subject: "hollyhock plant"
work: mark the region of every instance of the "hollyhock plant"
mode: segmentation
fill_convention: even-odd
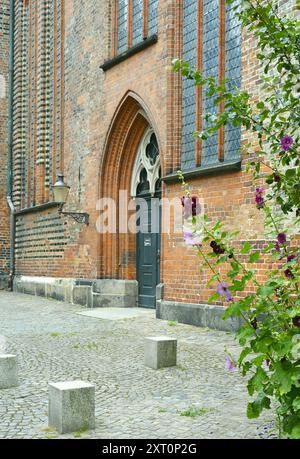
[[[289,254],[287,257],[287,262],[290,262],[294,260],[295,258],[296,260],[296,255],[293,254]]]
[[[282,20],[280,8],[275,11],[273,0],[242,1],[241,11],[235,0],[226,0],[237,15],[242,27],[256,37],[258,50],[257,58],[262,68],[261,80],[264,88],[262,99],[235,84],[221,83],[210,75],[206,76],[186,62],[174,61],[174,70],[203,88],[224,107],[204,128],[202,132],[195,133],[195,137],[206,140],[216,135],[230,123],[236,128],[241,128],[244,138],[242,159],[245,164],[248,153],[250,159],[245,168],[246,173],[252,172],[253,183],[257,185],[253,202],[262,214],[257,220],[264,220],[265,232],[260,231],[260,224],[253,228],[253,241],[243,234],[230,229],[233,223],[229,218],[223,222],[214,220],[215,212],[207,215],[204,220],[202,246],[198,248],[198,256],[208,273],[208,289],[218,281],[217,291],[212,293],[209,302],[214,303],[220,296],[228,302],[223,316],[224,320],[236,318],[243,323],[236,336],[242,351],[236,363],[228,354],[225,367],[230,371],[240,369],[242,375],[247,378],[247,389],[251,399],[247,406],[247,416],[251,419],[258,418],[264,410],[271,410],[279,428],[278,435],[293,439],[300,439],[300,362],[299,358],[300,300],[300,271],[298,246],[299,242],[300,203],[300,113],[296,88],[300,88],[299,56],[300,28],[299,20],[287,14]],[[187,194],[189,190],[181,172],[180,178]],[[264,186],[268,188],[267,197]],[[255,212],[251,210],[249,216]]]
[[[184,218],[187,219],[192,216],[195,217],[201,213],[201,207],[199,202],[199,198],[195,196],[190,197],[182,197],[181,200],[182,205],[184,209]]]
[[[284,273],[287,278],[294,279],[294,277],[295,277],[293,273],[290,269],[286,269],[284,272]]]
[[[184,229],[183,234],[184,240],[186,244],[190,246],[194,246],[201,245],[202,239],[201,235],[199,233],[195,232],[194,232],[190,229]]]
[[[281,146],[284,151],[288,151],[293,144],[294,142],[292,138],[293,137],[288,136],[284,136],[281,140]]]
[[[228,288],[229,288],[228,284],[224,282],[220,282],[222,283],[219,283],[216,290],[217,292],[221,297],[225,297],[226,301],[230,302],[233,301],[232,295]]]
[[[198,197],[193,196],[192,199],[192,216],[196,217],[198,215],[201,213],[201,208]]]
[[[227,355],[226,358],[225,365],[225,369],[232,373],[236,372],[237,371],[237,367],[236,363],[232,358],[231,356]]]
[[[252,327],[256,330],[258,329],[258,322],[256,316],[251,322]]]
[[[287,240],[286,235],[285,233],[279,233],[277,237],[277,239],[278,243],[282,245],[286,243]]]
[[[280,175],[275,173],[274,175],[273,173],[273,179],[275,183],[280,183],[281,179]]]
[[[183,211],[184,219],[188,219],[191,215],[192,217],[192,203],[190,198],[188,197],[183,197],[182,196],[181,201],[183,207]]]
[[[218,255],[221,255],[225,253],[225,249],[218,244],[217,243],[216,241],[212,241],[210,244],[210,245],[213,249],[213,252]]]
[[[298,328],[300,328],[300,316],[295,316],[293,319],[293,325]]]
[[[264,204],[264,199],[263,195],[264,193],[264,189],[261,187],[257,188],[256,189],[255,201],[256,203],[258,208],[262,208]]]
[[[281,249],[280,245],[278,241],[276,241],[275,245],[275,249],[278,253],[279,251],[280,253]]]

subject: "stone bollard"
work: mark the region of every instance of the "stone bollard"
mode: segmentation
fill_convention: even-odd
[[[163,337],[150,337],[146,338],[145,343],[145,365],[149,367],[154,369],[158,369],[166,367],[176,366],[177,362],[177,340],[174,338],[167,337],[161,336]]]
[[[17,359],[16,355],[4,354],[0,354],[0,389],[5,389],[17,386],[18,384],[18,376]]]
[[[49,426],[55,428],[60,434],[83,430],[93,429],[95,426],[95,385],[82,381],[65,381],[67,382],[49,383]]]

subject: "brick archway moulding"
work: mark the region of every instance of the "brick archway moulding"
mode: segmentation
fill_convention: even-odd
[[[156,135],[160,151],[162,171],[163,174],[163,156],[156,123],[147,105],[136,93],[129,91],[123,98],[118,107],[112,120],[106,137],[100,166],[99,181],[99,197],[111,198],[116,202],[117,218],[116,225],[117,229],[116,234],[100,234],[99,245],[99,278],[116,279],[127,279],[132,280],[136,278],[135,259],[135,234],[119,234],[119,211],[119,190],[128,190],[128,198],[130,198],[130,188],[132,169],[139,144],[146,129],[151,126]]]

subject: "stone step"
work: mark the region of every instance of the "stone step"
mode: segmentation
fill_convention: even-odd
[[[128,295],[108,294],[93,293],[92,294],[92,303],[91,307],[95,308],[100,307],[98,308],[105,307],[123,307],[125,308],[136,307],[137,303],[137,297]]]

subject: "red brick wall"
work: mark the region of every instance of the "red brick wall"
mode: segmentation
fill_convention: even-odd
[[[24,275],[54,277],[79,278],[92,277],[93,269],[90,248],[82,239],[82,234],[79,235],[78,224],[68,218],[62,217],[58,214],[57,208],[36,212],[18,215],[16,221],[16,275]],[[88,232],[89,228],[84,229]]]
[[[17,273],[29,275],[90,278],[101,277],[135,279],[135,240],[133,236],[100,236],[95,229],[99,213],[96,208],[99,197],[115,197],[119,189],[129,189],[131,173],[138,143],[147,124],[146,117],[155,130],[159,142],[163,176],[177,170],[180,165],[181,137],[181,79],[171,71],[171,62],[174,57],[180,57],[182,42],[181,26],[182,20],[182,0],[159,0],[158,42],[103,73],[99,66],[112,55],[112,19],[111,1],[86,0],[82,11],[82,0],[68,0],[65,4],[64,93],[63,154],[65,179],[72,189],[65,210],[87,211],[90,215],[90,227],[80,225],[67,218],[59,220],[56,209],[46,210],[41,213],[27,214],[18,217],[18,240]],[[254,204],[254,190],[249,174],[244,171],[203,177],[191,181],[192,192],[204,200],[207,212],[214,220],[223,219],[229,229],[241,229],[240,243],[246,240],[253,240],[259,246],[264,243],[261,217]],[[161,279],[165,286],[165,299],[192,302],[205,302],[209,294],[206,285],[208,273],[199,271],[199,261],[195,254],[195,250],[186,248],[180,236],[172,233],[163,235],[162,244]],[[255,44],[250,37],[244,36],[242,55],[242,85],[257,97],[259,91],[258,66],[255,60]],[[181,184],[163,184],[163,196],[173,199],[182,195]],[[44,240],[36,238],[46,217],[53,225]],[[27,249],[19,243],[26,234],[37,253],[25,257]],[[262,262],[256,266],[262,273],[268,262]],[[59,231],[58,246],[54,245],[55,230]],[[249,141],[247,133],[243,133],[243,145]],[[50,257],[55,247],[57,258]],[[142,108],[146,118],[138,113]],[[255,149],[246,152],[253,154]]]
[[[8,121],[8,74],[9,52],[9,0],[2,0],[0,7],[0,275],[9,273],[9,236],[10,232],[9,227],[9,219],[7,202],[6,197],[6,177],[7,167],[8,145],[8,131],[7,127]]]

